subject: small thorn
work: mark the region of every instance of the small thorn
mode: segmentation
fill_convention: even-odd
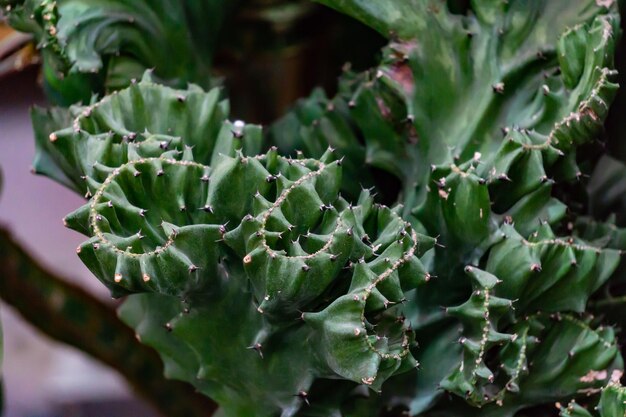
[[[256,343],[253,345],[248,347],[248,349],[254,350],[258,353],[262,360],[263,358],[262,346],[261,343]]]
[[[296,396],[302,399],[307,405],[307,406],[311,406],[310,405],[308,398],[308,393],[305,391],[300,391]]]

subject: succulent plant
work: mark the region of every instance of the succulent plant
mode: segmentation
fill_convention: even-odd
[[[588,409],[579,405],[573,400],[568,403],[567,406],[557,403],[557,406],[560,410],[559,417],[592,417],[598,414],[600,417],[619,416],[626,414],[626,390],[620,385],[619,380],[623,374],[617,373],[611,377],[611,381],[602,391],[598,405],[594,407],[599,413],[593,413]]]
[[[606,179],[596,175],[587,187],[586,175],[609,165],[594,147],[617,89],[613,57],[620,26],[616,3],[609,1],[472,1],[467,10],[435,0],[320,1],[358,19],[390,38],[379,66],[359,75],[346,70],[332,99],[319,89],[263,133],[261,127],[228,120],[229,106],[219,88],[207,91],[193,84],[184,90],[158,85],[150,74],[120,91],[71,108],[33,111],[38,151],[34,169],[84,194],[88,202],[65,219],[68,226],[90,237],[76,252],[115,297],[128,296],[119,313],[141,340],[161,353],[167,376],[188,382],[220,404],[223,416],[376,416],[383,412],[428,416],[507,417],[560,401],[562,415],[585,415],[585,408],[570,400],[602,392],[599,409],[605,416],[622,406],[618,381],[624,363],[602,291],[620,280],[624,232],[605,215],[620,205],[588,203],[601,189],[620,190],[619,167]]]
[[[435,241],[417,233],[395,211],[374,203],[366,189],[354,205],[337,196],[341,181],[341,161],[334,161],[330,150],[319,160],[284,158],[274,150],[258,155],[262,131],[256,126],[225,121],[225,104],[219,101],[219,90],[204,93],[194,86],[187,92],[156,85],[148,78],[88,107],[73,107],[62,117],[52,118],[74,117],[69,126],[38,139],[38,144],[47,140],[45,165],[59,168],[65,179],[90,198],[87,204],[65,218],[67,225],[92,237],[77,249],[80,258],[116,296],[141,292],[146,294],[130,296],[121,310],[121,317],[137,330],[140,339],[161,351],[168,375],[190,382],[220,403],[228,415],[293,414],[308,400],[308,392],[317,378],[339,378],[370,386],[377,391],[390,376],[417,366],[411,354],[412,334],[398,314],[405,293],[430,279],[419,259]],[[132,115],[143,113],[147,118],[123,120],[132,103]],[[209,320],[217,315],[225,317],[223,321]]]
[[[407,316],[420,339],[439,346],[439,350],[422,349],[423,377],[418,371],[413,382],[404,379],[388,391],[411,398],[411,412],[417,414],[434,406],[433,415],[446,415],[454,408],[459,415],[513,415],[518,409],[574,395],[590,385],[579,380],[590,369],[609,369],[622,366],[613,330],[570,314],[585,312],[588,298],[614,274],[624,247],[619,240],[607,241],[608,231],[616,228],[573,213],[570,199],[559,199],[560,187],[574,187],[596,161],[577,154],[575,149],[598,139],[616,89],[613,55],[620,22],[614,2],[471,2],[470,12],[454,15],[440,2],[425,1],[376,3],[355,1],[322,2],[364,21],[392,39],[379,67],[363,74],[344,73],[337,96],[329,98],[318,91],[271,127],[269,137],[284,154],[298,150],[310,158],[320,154],[320,146],[329,141],[357,174],[344,179],[346,191],[364,175],[364,165],[374,177],[382,170],[393,176],[378,185],[383,196],[395,187],[400,190],[395,200],[405,205],[401,214],[423,233],[438,237],[439,244],[429,256],[429,270],[436,278],[427,291],[418,292],[406,305]],[[560,364],[561,375],[546,372],[569,354],[576,355],[583,340],[600,350],[588,358]],[[436,385],[480,408],[480,413],[441,398]],[[456,339],[453,329],[462,326],[461,352],[440,347]],[[547,351],[542,346],[546,339],[563,350]],[[427,369],[436,357],[445,365]],[[593,381],[596,388],[607,381]]]
[[[7,14],[10,24],[19,30],[33,34],[43,57],[43,73],[49,95],[52,100],[63,105],[71,105],[78,101],[88,102],[92,94],[105,94],[125,87],[134,79],[140,79],[146,69],[155,68],[154,76],[166,84],[183,87],[192,82],[208,87],[212,84],[211,67],[218,34],[224,18],[238,2],[234,1],[225,2],[213,0],[184,0],[134,1],[106,0],[86,2],[82,0],[1,0],[0,5]]]

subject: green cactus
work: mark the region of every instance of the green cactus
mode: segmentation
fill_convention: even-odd
[[[34,34],[44,61],[43,73],[49,95],[54,102],[65,105],[73,104],[78,101],[88,102],[92,94],[104,94],[126,87],[132,80],[141,78],[146,69],[155,68],[155,77],[167,84],[184,87],[189,81],[208,87],[213,83],[211,69],[218,34],[224,19],[236,5],[236,1],[201,0],[115,1],[106,0],[85,2],[81,0],[1,0],[0,5],[7,13],[10,23],[19,30]]]
[[[357,176],[345,179],[345,191],[362,177],[363,165],[391,173],[401,185],[397,201],[404,204],[403,215],[422,232],[439,237],[430,271],[439,278],[407,304],[407,315],[419,337],[431,340],[435,322],[449,330],[461,323],[463,352],[455,367],[452,353],[447,351],[438,375],[429,374],[431,387],[438,384],[481,408],[480,415],[511,415],[521,408],[570,396],[585,388],[566,383],[564,378],[581,377],[590,369],[622,367],[612,331],[582,319],[578,328],[571,327],[572,337],[590,337],[606,355],[599,362],[585,361],[581,369],[570,368],[561,375],[548,376],[525,365],[539,361],[546,352],[533,346],[540,333],[561,335],[564,348],[568,330],[537,323],[536,310],[562,317],[567,312],[585,312],[588,299],[617,269],[623,247],[619,241],[606,242],[607,227],[601,224],[596,236],[577,236],[589,221],[581,217],[570,229],[565,221],[569,201],[556,198],[559,185],[579,181],[589,163],[576,155],[576,148],[596,140],[616,90],[613,54],[619,23],[615,5],[592,2],[473,2],[467,15],[452,14],[439,2],[426,1],[374,3],[354,1],[322,2],[364,21],[392,39],[379,67],[360,75],[344,74],[338,93],[332,100],[318,92],[270,128],[269,138],[284,154],[300,149],[305,156],[316,157],[327,140],[356,168]],[[421,413],[437,402],[437,390],[426,388],[417,373],[411,406],[411,413]],[[410,381],[403,380],[389,390],[405,392]],[[563,391],[549,392],[549,380],[563,387]],[[473,415],[471,410],[461,406],[461,415]],[[448,305],[449,320],[439,308]],[[470,279],[461,279],[468,264]],[[455,407],[444,401],[441,410]]]
[[[66,217],[66,225],[90,237],[76,252],[115,297],[128,296],[119,313],[145,343],[161,353],[167,377],[184,380],[220,404],[222,416],[376,416],[384,412],[426,416],[509,417],[560,402],[562,415],[587,415],[575,399],[602,392],[599,409],[603,416],[619,411],[621,390],[617,385],[623,362],[613,322],[620,313],[611,316],[614,286],[619,284],[625,232],[606,214],[621,208],[619,168],[612,168],[607,179],[597,175],[587,184],[585,175],[608,166],[594,147],[617,89],[613,57],[620,26],[616,5],[611,1],[471,1],[467,11],[436,0],[319,1],[362,21],[390,39],[378,67],[357,75],[347,69],[333,98],[318,90],[263,133],[261,127],[228,120],[229,106],[217,88],[206,92],[193,84],[183,91],[157,84],[150,74],[125,89],[85,105],[33,112],[38,152],[34,169],[84,194],[89,202]],[[392,209],[377,203],[373,192],[362,187],[372,187]]]
[[[142,340],[160,350],[169,376],[188,381],[219,402],[228,415],[294,415],[308,399],[308,393],[316,378],[341,378],[380,390],[383,382],[393,375],[417,366],[410,352],[413,336],[397,316],[406,292],[429,280],[430,276],[419,260],[435,241],[417,233],[394,211],[374,203],[366,189],[354,205],[337,196],[341,181],[341,161],[333,161],[330,150],[319,160],[283,158],[273,150],[258,156],[261,136],[260,127],[224,121],[226,105],[218,101],[219,91],[180,91],[156,85],[147,77],[143,81],[88,107],[72,107],[64,117],[73,117],[70,126],[38,139],[49,165],[59,169],[76,189],[89,194],[89,203],[66,217],[66,225],[92,237],[76,250],[83,261],[116,296],[140,292],[148,294],[130,296],[121,311],[122,318],[135,328]],[[147,114],[147,118],[123,120],[132,99],[132,114]],[[227,321],[209,320],[228,311]],[[169,132],[166,120],[177,121],[176,128]],[[199,125],[206,126],[202,131],[182,131]]]
[[[594,407],[599,413],[593,413],[588,409],[581,406],[574,401],[569,402],[566,406],[559,404],[556,405],[560,410],[559,417],[592,417],[596,415],[603,417],[623,416],[626,415],[626,391],[619,382],[622,375],[621,373],[617,373],[611,376],[611,381],[607,386],[603,388],[598,405]],[[593,374],[589,376],[593,378]]]

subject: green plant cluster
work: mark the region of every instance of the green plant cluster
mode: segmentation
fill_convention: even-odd
[[[168,45],[180,45],[181,61],[154,55],[143,56],[135,72],[154,66],[140,81],[127,79],[106,86],[113,92],[67,108],[33,111],[38,151],[33,168],[84,195],[88,202],[64,219],[67,225],[89,237],[76,252],[115,297],[127,296],[118,313],[143,342],[159,351],[168,377],[186,381],[220,404],[222,416],[372,416],[405,414],[419,416],[530,416],[557,408],[561,416],[624,416],[623,361],[617,332],[625,317],[619,303],[625,233],[613,212],[626,179],[622,162],[601,155],[597,143],[618,88],[614,57],[620,34],[617,5],[614,1],[586,0],[515,1],[473,0],[466,11],[436,0],[322,0],[324,4],[365,23],[389,39],[377,67],[359,74],[347,70],[341,77],[337,94],[330,97],[319,89],[266,129],[229,118],[229,105],[220,89],[207,90],[193,84],[183,89],[162,85],[166,79],[205,82],[211,53],[184,49],[192,37],[172,38],[162,7],[151,6]],[[102,24],[96,33],[81,24],[85,0],[41,1],[13,3],[14,22],[39,21],[38,36],[50,53],[45,65],[62,56],[68,65],[56,69],[71,76],[104,61],[86,58],[116,51],[141,51],[137,23],[123,30],[104,17],[127,2],[108,1],[90,11]],[[161,2],[172,7],[217,7],[218,2]],[[173,17],[185,30],[194,31],[195,22]],[[105,74],[133,73],[117,67]]]

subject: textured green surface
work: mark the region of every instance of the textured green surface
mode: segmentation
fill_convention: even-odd
[[[90,237],[77,251],[88,267],[117,296],[130,294],[120,312],[122,319],[162,355],[168,376],[187,381],[222,405],[221,416],[364,416],[393,415],[509,417],[553,412],[558,401],[562,412],[580,413],[602,393],[600,410],[606,414],[621,404],[613,396],[623,364],[614,324],[623,322],[620,273],[625,232],[610,214],[621,209],[622,167],[600,158],[594,147],[617,89],[613,58],[620,20],[612,1],[472,1],[466,14],[452,13],[441,0],[321,1],[360,20],[391,39],[377,67],[360,75],[345,70],[334,98],[318,89],[262,134],[261,127],[228,121],[228,106],[217,89],[205,92],[194,85],[183,91],[157,85],[148,74],[142,81],[89,105],[33,113],[38,151],[34,168],[85,195],[89,202],[65,218],[68,226]],[[393,202],[392,210],[375,201]]]
[[[165,156],[179,159],[181,152],[192,148],[199,162],[210,164],[215,146],[226,146],[229,139],[220,136],[223,123],[228,112],[228,104],[220,99],[220,89],[214,89],[207,93],[193,85],[187,90],[172,90],[154,83],[147,72],[141,81],[88,106],[73,106],[68,109],[33,109],[32,116],[35,132],[37,154],[33,165],[35,172],[47,175],[79,192],[92,194],[98,186],[109,174],[111,169],[137,157]],[[254,150],[260,148],[260,135],[253,132],[246,135],[244,147]],[[246,126],[246,131],[255,128]]]
[[[61,117],[35,113],[36,121],[60,120],[72,126],[39,136],[41,172],[61,172],[77,188],[88,193],[90,202],[65,218],[67,225],[92,237],[76,250],[93,273],[117,295],[141,292],[149,294],[130,296],[121,311],[122,318],[135,329],[143,341],[155,347],[163,354],[167,375],[188,381],[221,404],[228,416],[295,414],[308,400],[308,391],[318,378],[344,379],[379,390],[386,379],[417,366],[410,352],[414,337],[398,314],[406,293],[431,278],[419,260],[435,241],[416,233],[395,211],[376,204],[365,189],[354,205],[337,196],[341,181],[341,165],[328,150],[320,160],[282,158],[273,150],[257,157],[261,135],[259,127],[224,121],[226,104],[218,101],[219,92],[180,91],[158,86],[147,79],[89,107],[74,107]]]
[[[583,217],[567,226],[575,215],[556,187],[579,182],[590,164],[575,149],[597,139],[616,90],[613,56],[619,23],[614,4],[606,8],[592,1],[565,2],[473,1],[468,15],[450,14],[441,1],[379,2],[340,1],[323,3],[356,17],[392,38],[379,67],[362,74],[344,73],[337,96],[329,98],[318,91],[271,127],[269,137],[285,154],[300,150],[307,156],[319,156],[324,142],[330,142],[355,170],[346,172],[343,188],[350,193],[352,185],[383,170],[396,177],[376,183],[384,198],[389,199],[389,182],[402,184],[396,200],[404,204],[403,216],[440,243],[429,259],[429,269],[436,278],[431,286],[409,298],[407,314],[421,344],[447,340],[440,328],[453,330],[455,320],[462,325],[462,355],[453,349],[439,349],[442,366],[428,370],[429,346],[415,351],[425,370],[412,382],[403,377],[390,383],[388,390],[412,397],[411,411],[418,414],[434,406],[433,415],[489,415],[508,416],[529,405],[552,402],[588,389],[575,382],[589,370],[622,367],[612,330],[569,314],[586,310],[587,300],[616,272],[622,249],[619,230]],[[579,340],[596,340],[596,353],[554,373],[530,364],[544,360],[547,367],[556,363],[544,356],[549,353],[563,359]],[[482,406],[481,412],[441,399],[437,405],[438,384],[475,406]],[[549,319],[533,316],[538,311],[576,320],[577,325],[549,325]],[[562,344],[557,354],[534,344],[550,336]],[[619,194],[620,178],[613,174],[611,185],[615,196]],[[440,306],[450,306],[444,316]],[[472,264],[469,275],[462,270]],[[607,381],[596,381],[596,388]]]

